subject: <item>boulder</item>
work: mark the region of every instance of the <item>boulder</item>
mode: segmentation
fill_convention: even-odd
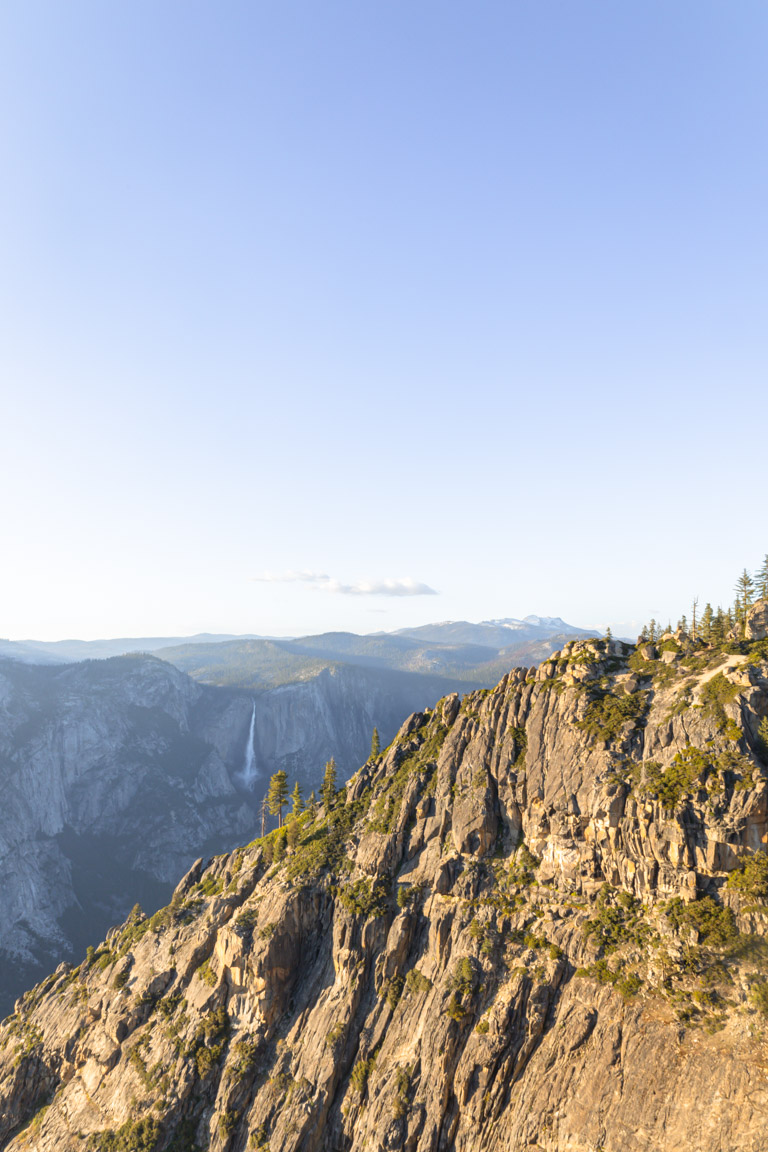
[[[763,598],[759,600],[751,607],[747,617],[746,626],[746,638],[750,640],[761,640],[768,637],[768,599]]]

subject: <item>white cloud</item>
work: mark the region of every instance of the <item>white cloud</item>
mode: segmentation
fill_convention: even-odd
[[[325,574],[308,571],[288,571],[281,573],[266,573],[253,579],[258,582],[279,583],[291,583],[296,582],[307,583],[332,593],[348,595],[402,597],[429,595],[438,595],[436,591],[425,583],[417,581],[409,577],[399,578],[388,578],[380,580],[360,581],[350,584],[345,584]]]

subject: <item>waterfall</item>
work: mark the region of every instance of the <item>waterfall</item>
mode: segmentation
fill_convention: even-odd
[[[248,739],[245,754],[245,758],[242,775],[243,782],[246,787],[251,788],[256,778],[254,742],[255,724],[256,709],[254,700],[251,718]]]

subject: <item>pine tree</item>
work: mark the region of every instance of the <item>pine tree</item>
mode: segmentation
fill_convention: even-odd
[[[291,815],[295,818],[303,812],[305,807],[302,792],[299,783],[297,779],[293,792],[291,794],[291,802],[292,804]]]
[[[268,810],[267,801],[267,795],[265,794],[262,799],[259,811],[261,826],[261,837],[264,837],[266,829],[266,819]]]
[[[315,820],[317,816],[317,804],[315,792],[311,790],[308,802],[307,809],[311,821]]]
[[[692,605],[692,638],[695,642],[697,634],[697,620],[698,596],[693,598]]]
[[[287,824],[287,843],[290,850],[293,851],[298,844],[300,832],[299,823],[295,816],[292,815]]]
[[[282,810],[288,801],[288,793],[287,774],[284,770],[280,770],[271,777],[267,798],[267,806],[270,814],[278,816],[278,827],[282,829]]]
[[[273,863],[278,864],[283,858],[285,854],[286,844],[286,830],[280,827],[274,839],[273,856]]]
[[[737,620],[743,636],[746,628],[746,621],[748,613],[754,597],[754,582],[745,567],[742,572],[737,581],[735,588],[737,594],[737,598],[740,602],[740,612],[737,612]]]
[[[763,758],[768,764],[768,714],[762,718],[758,731],[758,741]]]
[[[606,626],[605,638],[608,644],[610,644],[612,640],[612,631],[610,626]]]
[[[379,733],[377,727],[374,727],[372,737],[370,755],[370,759],[374,759],[378,757],[380,753],[380,742]]]
[[[326,764],[322,787],[322,794],[326,815],[330,812],[336,796],[337,788],[337,771],[335,759],[332,757]]]
[[[718,607],[713,620],[712,631],[712,643],[717,644],[723,643],[727,628],[727,618],[721,606]]]
[[[761,599],[768,599],[768,554],[766,554],[763,565],[755,575],[754,579],[756,595]]]
[[[700,630],[702,639],[707,643],[711,643],[712,639],[712,633],[714,617],[714,613],[711,605],[708,601],[701,618]]]

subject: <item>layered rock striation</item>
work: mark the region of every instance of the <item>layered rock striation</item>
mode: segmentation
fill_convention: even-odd
[[[22,999],[0,1029],[0,1143],[11,1150],[125,1149],[302,1152],[406,1149],[410,1152],[633,1152],[685,1148],[694,1152],[759,1152],[768,1130],[768,741],[768,645],[760,639],[709,650],[679,634],[636,648],[601,640],[568,644],[537,670],[515,669],[493,691],[446,697],[434,710],[413,715],[384,754],[364,765],[326,810],[301,815],[288,843],[280,832],[190,870],[167,908],[147,920],[138,909],[75,969],[65,965]]]

